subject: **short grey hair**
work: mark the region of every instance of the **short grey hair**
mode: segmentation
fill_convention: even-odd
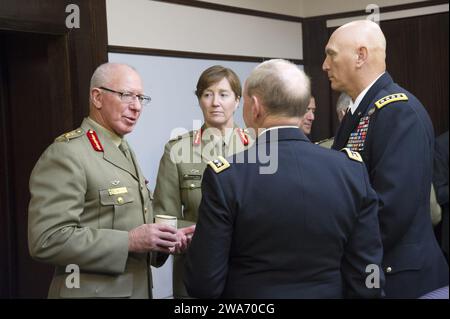
[[[113,72],[118,68],[120,67],[124,67],[124,66],[129,68],[136,72],[137,72],[135,68],[127,64],[119,63],[104,63],[97,67],[93,74],[91,78],[90,85],[90,91],[94,88],[107,85],[111,80]]]
[[[311,92],[310,87],[310,79],[305,73],[294,64],[286,60],[280,59],[273,59],[264,62],[257,66],[251,73],[246,82],[246,95],[251,96],[255,95],[260,98],[268,113],[274,115],[279,115],[291,117],[299,117],[306,113],[307,107],[310,101]]]
[[[342,109],[346,109],[345,110],[351,105],[352,101],[351,97],[347,94],[343,92],[342,92],[339,97],[336,104],[336,110],[338,111]]]

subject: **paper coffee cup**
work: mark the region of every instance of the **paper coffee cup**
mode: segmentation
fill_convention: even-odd
[[[168,215],[155,215],[155,223],[159,223],[164,224],[177,228],[177,217]]]

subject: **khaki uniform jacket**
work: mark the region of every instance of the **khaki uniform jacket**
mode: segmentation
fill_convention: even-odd
[[[128,231],[153,219],[150,193],[145,184],[145,179],[131,150],[131,155],[135,165],[130,162],[109,137],[107,131],[87,117],[79,129],[61,136],[43,153],[32,172],[30,180],[31,200],[29,206],[28,235],[30,255],[37,260],[55,265],[56,269],[49,291],[49,298],[151,298],[151,285],[150,254],[128,253]],[[80,270],[80,288],[71,288],[66,285],[66,280],[70,274],[66,272],[66,265],[76,264]],[[87,133],[92,129],[98,136],[91,141]]]
[[[198,209],[202,198],[201,185],[204,171],[209,161],[215,159],[219,155],[227,157],[245,150],[252,142],[249,136],[236,126],[230,135],[224,139],[225,146],[222,141],[216,143],[214,137],[205,132],[204,125],[201,130],[187,133],[169,141],[165,146],[164,153],[161,159],[158,173],[153,205],[155,214],[163,214],[177,216],[179,229],[196,223],[198,216]],[[173,295],[178,298],[188,297],[183,281],[184,255],[174,255],[173,282]]]

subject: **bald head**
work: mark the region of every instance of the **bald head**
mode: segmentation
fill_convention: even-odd
[[[257,95],[269,114],[291,117],[297,117],[304,114],[310,99],[310,81],[304,72],[291,62],[281,59],[272,59],[262,63],[253,70],[246,82],[246,93],[248,96]]]
[[[361,20],[348,23],[338,28],[331,36],[325,50],[327,56],[322,67],[328,74],[333,89],[338,91],[345,92],[354,99],[367,86],[381,74],[385,71],[386,67],[385,61],[386,57],[386,39],[378,24],[368,20]]]
[[[358,20],[346,24],[340,27],[333,33],[332,37],[337,37],[341,43],[345,43],[350,46],[354,48],[365,47],[375,54],[381,54],[380,58],[385,59],[386,44],[386,40],[384,35],[379,25],[372,21],[368,20]]]
[[[138,97],[143,95],[143,90],[142,79],[135,69],[125,64],[113,63],[107,63],[99,66],[95,71],[91,79],[90,88],[90,111],[89,116],[100,125],[112,132],[120,136],[130,133],[132,131],[140,116],[142,108],[142,104]],[[128,99],[123,98],[128,97]]]
[[[137,73],[137,71],[132,67],[126,64],[118,63],[104,63],[96,68],[91,78],[90,85],[90,91],[94,88],[102,86],[106,86],[115,81],[117,77],[122,76],[123,72],[132,72]]]

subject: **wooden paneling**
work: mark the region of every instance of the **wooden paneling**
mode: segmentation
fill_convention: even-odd
[[[93,71],[98,65],[107,61],[106,10],[104,0],[90,1],[17,0],[0,2],[0,121],[0,170],[1,174],[0,185],[0,250],[2,254],[0,265],[0,297],[39,298],[46,298],[53,267],[33,261],[29,256],[27,241],[27,210],[29,199],[28,181],[31,171],[40,155],[56,136],[66,131],[74,129],[88,113],[88,102],[89,82]],[[77,4],[80,9],[80,28],[68,29],[65,23],[67,14],[65,10],[68,4]]]
[[[303,34],[305,71],[311,79],[312,95],[315,96],[316,106],[315,120],[311,131],[310,140],[317,141],[332,136],[335,132],[331,130],[332,128],[333,114],[331,104],[330,85],[326,73],[322,71],[322,64],[325,56],[324,49],[328,40],[328,35],[326,27],[326,20],[318,18],[316,19],[308,19],[303,25]]]
[[[384,21],[380,24],[386,36],[388,45],[387,52],[387,69],[397,83],[415,95],[425,106],[432,120],[437,136],[448,129],[449,109],[449,53],[449,26],[448,13],[442,13],[433,15],[396,20]]]

